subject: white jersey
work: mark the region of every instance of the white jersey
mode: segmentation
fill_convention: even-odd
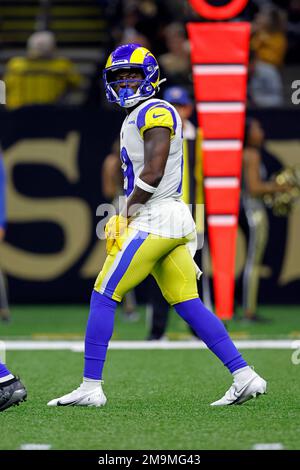
[[[151,99],[142,103],[126,117],[122,126],[120,139],[121,145],[121,158],[124,177],[124,194],[129,197],[134,188],[136,181],[144,167],[144,142],[143,137],[146,130],[156,127],[165,127],[170,129],[170,149],[163,178],[147,203],[139,210],[131,221],[130,226],[147,232],[170,238],[181,238],[194,231],[195,225],[191,214],[187,205],[181,201],[182,189],[183,156],[182,125],[181,119],[175,108],[165,100]]]

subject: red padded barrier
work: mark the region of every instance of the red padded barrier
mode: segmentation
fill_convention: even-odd
[[[245,116],[245,112],[217,112],[199,112],[198,117],[203,133],[204,139],[237,139],[242,140],[244,134]]]
[[[194,72],[194,81],[195,97],[196,101],[246,101],[246,93],[247,77],[246,73],[243,75],[230,75],[230,73],[223,75],[217,75],[208,73],[205,75],[198,75]]]
[[[239,206],[239,201],[240,187],[236,188],[205,188],[205,210],[207,215],[220,214],[238,214]]]
[[[234,264],[231,260],[235,260],[235,251],[237,232],[237,224],[230,226],[214,226],[209,223],[208,228],[210,243],[210,250],[213,255],[212,260],[214,283],[214,293],[216,309],[216,313],[221,319],[226,320],[232,318],[234,303]],[[219,243],[221,239],[223,243]]]
[[[222,150],[203,150],[203,173],[207,176],[212,176],[210,177],[219,176],[235,176],[240,177],[241,171],[241,150],[228,150],[230,151]]]
[[[239,208],[240,180],[242,153],[242,143],[244,136],[246,90],[247,80],[247,70],[249,51],[250,23],[215,23],[197,24],[189,23],[187,27],[191,43],[191,57],[193,66],[194,86],[197,103],[197,113],[199,124],[202,129],[204,139],[203,146],[203,152],[205,187],[205,206],[208,219],[208,228],[213,267],[213,273],[216,312],[221,318],[228,319],[233,315],[234,281],[234,272],[237,229],[237,216]]]
[[[212,5],[206,0],[190,0],[190,2],[196,11],[203,17],[209,19],[221,20],[228,19],[232,18],[236,16],[247,6],[248,0],[230,0],[227,4],[220,6],[216,6]]]
[[[250,24],[245,22],[238,23],[205,23],[201,24],[195,23],[188,23],[187,28],[191,42],[191,56],[193,64],[248,64],[249,48]]]

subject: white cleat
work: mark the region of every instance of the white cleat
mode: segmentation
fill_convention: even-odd
[[[47,403],[48,406],[93,406],[97,407],[104,406],[107,400],[102,389],[101,385],[91,390],[86,390],[83,383],[78,388],[70,393],[58,398],[52,400]]]
[[[221,399],[211,403],[211,406],[221,406],[237,404],[242,404],[247,401],[258,396],[266,393],[267,386],[267,382],[256,373],[253,370],[251,376],[243,383],[238,385],[235,381],[229,389]]]

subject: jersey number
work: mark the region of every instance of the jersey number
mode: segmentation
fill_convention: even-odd
[[[124,178],[124,192],[127,197],[130,195],[133,189],[134,185],[134,175],[133,166],[131,161],[128,155],[127,151],[125,147],[124,146],[121,150],[121,155],[122,167]]]

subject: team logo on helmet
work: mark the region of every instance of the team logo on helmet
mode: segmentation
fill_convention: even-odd
[[[111,53],[107,61],[103,74],[106,96],[109,102],[116,103],[123,107],[130,107],[134,106],[141,101],[150,98],[159,90],[159,85],[166,79],[160,80],[159,66],[156,59],[150,51],[138,44],[129,44],[120,46]],[[138,72],[142,77],[141,79],[133,78],[126,78],[119,80],[116,79],[116,72],[120,72],[121,69],[132,72]],[[129,85],[135,83],[138,87],[135,92]],[[118,85],[122,83],[122,86],[117,93]]]

